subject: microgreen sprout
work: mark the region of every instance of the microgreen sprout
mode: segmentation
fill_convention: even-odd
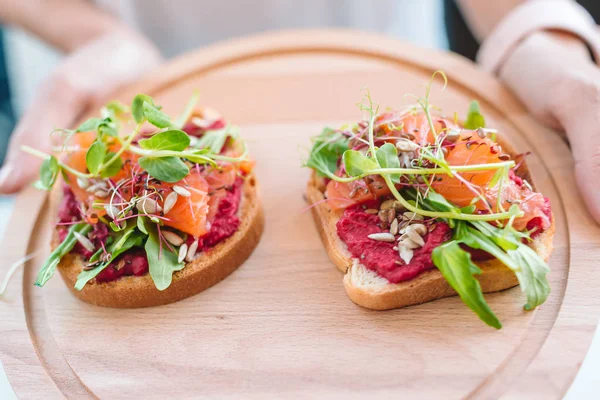
[[[472,132],[459,129],[458,114],[454,113],[454,126],[447,126],[453,122],[440,118],[438,131],[431,112],[434,108],[429,99],[432,84],[438,75],[444,79],[443,91],[449,81],[442,71],[435,71],[427,86],[424,99],[407,94],[417,102],[399,114],[389,111],[378,118],[378,106],[372,102],[368,89],[359,109],[367,114],[363,122],[337,130],[326,128],[315,140],[306,165],[314,169],[319,175],[343,184],[357,181],[348,197],[327,197],[311,206],[330,201],[348,205],[355,204],[352,193],[361,188],[374,196],[380,196],[367,187],[366,179],[373,181],[375,176],[381,176],[392,198],[414,216],[419,216],[448,224],[453,233],[452,239],[435,248],[432,254],[433,263],[463,300],[482,320],[491,326],[501,328],[501,323],[485,301],[480,285],[475,276],[482,273],[463,246],[483,250],[498,259],[515,273],[527,298],[525,309],[529,310],[543,303],[550,292],[546,277],[548,267],[538,254],[525,244],[531,240],[531,231],[514,229],[515,220],[526,215],[520,206],[539,194],[533,193],[524,199],[508,200],[504,188],[511,183],[510,172],[518,167],[509,156],[498,157],[498,162],[473,164],[468,162],[480,146],[488,146],[491,154],[497,154],[500,148],[495,142],[497,130],[485,128],[485,120],[476,101],[471,104],[464,127]],[[472,193],[472,202],[461,209],[435,190],[453,180]],[[399,121],[406,117],[419,116],[420,111],[427,121],[428,131],[422,133],[417,129],[411,132],[404,128],[404,121]],[[467,160],[461,160],[461,165],[453,165],[457,157],[447,160],[457,145],[463,146],[460,151],[466,151]],[[478,185],[471,178],[481,173],[491,177],[486,185]],[[400,252],[401,264],[411,262]],[[532,188],[524,181],[523,186],[532,193]],[[471,134],[479,139],[472,140]]]
[[[168,210],[163,210],[168,192],[175,193],[172,183],[185,182],[187,196],[180,197],[189,205],[191,217],[196,220],[196,204],[191,193],[199,193],[199,197],[214,195],[190,186],[186,178],[191,172],[203,176],[230,164],[234,165],[248,160],[246,144],[239,137],[239,128],[215,119],[220,128],[196,127],[193,136],[184,131],[196,126],[187,122],[193,119],[199,94],[195,92],[180,115],[174,122],[151,97],[145,94],[135,96],[130,107],[114,101],[101,108],[101,117],[88,119],[75,129],[58,129],[50,133],[57,138],[63,138],[62,146],[52,146],[57,154],[48,154],[28,146],[22,146],[23,151],[44,160],[40,170],[40,179],[34,185],[40,189],[51,190],[62,173],[66,183],[77,189],[77,215],[70,215],[68,220],[57,222],[60,229],[67,230],[66,237],[54,250],[44,265],[36,281],[37,286],[43,286],[53,274],[62,257],[78,246],[82,246],[91,253],[74,287],[79,291],[91,280],[117,260],[119,255],[135,247],[146,249],[150,275],[159,291],[170,286],[172,273],[179,270],[186,264],[179,262],[177,256],[183,243],[168,242],[161,226],[178,221],[168,215],[175,205],[172,201]],[[166,236],[179,235],[172,226]],[[208,206],[201,209],[208,212]]]

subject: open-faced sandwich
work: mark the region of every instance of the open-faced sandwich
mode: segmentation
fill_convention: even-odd
[[[263,227],[263,216],[251,160],[247,156],[245,144],[238,136],[238,128],[228,124],[214,110],[195,108],[197,94],[193,97],[180,117],[173,121],[149,96],[141,94],[134,98],[130,107],[113,101],[103,108],[101,117],[89,119],[75,130],[58,130],[53,133],[61,138],[57,156],[45,154],[26,146],[24,151],[44,158],[37,187],[52,191],[51,209],[58,219],[52,240],[53,251],[39,272],[36,285],[43,286],[53,275],[57,267],[66,283],[77,297],[87,302],[108,307],[141,307],[165,304],[186,298],[213,285],[234,271],[251,253],[258,243]]]
[[[368,118],[356,124],[335,129],[327,128],[317,137],[306,164],[314,170],[307,189],[307,194],[318,229],[331,260],[344,272],[344,285],[351,300],[367,308],[382,310],[403,307],[457,294],[487,324],[500,329],[501,323],[485,301],[482,293],[502,290],[520,284],[527,297],[526,310],[544,303],[549,293],[546,262],[552,249],[553,219],[548,199],[536,192],[521,154],[514,154],[496,130],[487,128],[477,102],[472,103],[466,121],[438,116],[429,105],[429,84],[426,97],[417,99],[417,104],[402,112],[389,111],[379,114],[367,95],[368,104],[360,107],[368,113]]]

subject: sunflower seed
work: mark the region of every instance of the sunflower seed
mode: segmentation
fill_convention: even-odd
[[[398,221],[399,220],[395,219],[391,222],[390,229],[390,233],[393,235],[397,235],[398,233],[399,226]]]
[[[88,181],[88,187],[87,185],[86,191],[92,193],[99,190],[106,191],[109,189],[108,184],[104,181],[100,181],[90,185]]]
[[[210,127],[214,122],[214,121],[202,118],[195,117],[191,119],[191,122],[196,126],[202,129],[206,129]]]
[[[403,215],[406,219],[412,220],[419,221],[423,220],[423,216],[420,215],[413,212],[407,211],[409,212],[404,212]]]
[[[94,244],[85,236],[78,232],[74,231],[73,232],[73,233],[77,241],[87,250],[91,252],[93,252],[96,250]]]
[[[404,234],[399,242],[398,240],[398,247],[405,247],[409,249],[415,249],[421,247],[421,246],[413,241],[408,237],[404,237]]]
[[[408,227],[410,228],[406,230],[406,234],[409,239],[416,244],[422,247],[425,243],[423,239],[415,230],[411,229],[410,230],[411,226]]]
[[[414,231],[420,235],[420,236],[424,236],[428,231],[427,227],[425,225],[418,223],[416,223],[409,226],[412,231]]]
[[[396,214],[396,212],[394,208],[390,208],[390,209],[381,210],[378,212],[378,216],[381,221],[384,222],[388,224],[395,220]]]
[[[385,242],[393,242],[395,241],[395,237],[391,233],[385,232],[381,232],[383,233],[375,233],[368,235],[368,239],[369,238],[373,240]]]
[[[77,177],[76,181],[78,186],[83,189],[87,189],[88,188],[90,184],[88,179]]]
[[[175,246],[179,246],[183,244],[183,238],[177,234],[173,232],[164,230],[162,233],[165,239],[171,244]]]
[[[106,191],[102,190],[98,190],[94,192],[94,196],[98,197],[99,198],[105,198],[110,194]]]
[[[498,157],[499,159],[503,161],[507,161],[511,158],[509,154],[507,154],[503,153],[505,154],[500,154]]]
[[[401,153],[399,159],[400,157],[400,161],[401,167],[405,168],[409,168],[411,164],[411,159],[408,153]]]
[[[178,256],[178,263],[182,263],[185,258],[187,254],[188,248],[187,243],[186,245],[185,243],[180,246]]]
[[[392,199],[388,199],[388,200],[383,201],[380,207],[381,210],[386,210],[391,208],[395,208],[395,203],[397,203],[397,201]]]
[[[460,136],[460,130],[452,129],[448,131],[444,139],[453,143],[457,141]]]
[[[484,138],[488,135],[486,133],[483,128],[478,128],[476,131],[478,136],[483,139]]]
[[[189,247],[185,259],[187,262],[191,262],[196,254],[198,247],[198,240],[195,240]]]
[[[162,209],[154,199],[148,198],[141,198],[136,204],[136,208],[141,212],[145,214],[154,214],[162,211]]]
[[[120,212],[120,210],[116,207],[109,204],[108,204],[104,206],[104,208],[109,216],[113,219],[117,218],[116,217]]]
[[[366,208],[365,213],[370,214],[378,214],[379,211],[376,209],[367,209]]]
[[[523,183],[526,188],[532,191],[533,191],[533,187],[531,185],[527,180],[523,179]]]
[[[178,195],[175,190],[169,194],[166,198],[163,205],[164,205],[164,214],[168,214],[174,206],[176,203],[178,199]]]
[[[414,254],[413,250],[409,249],[405,247],[399,247],[399,255],[402,260],[407,264],[409,264],[413,258]]]
[[[175,185],[174,187],[173,185],[173,190],[179,195],[183,196],[184,197],[190,197],[191,195],[190,191],[180,186]]]
[[[396,143],[396,147],[399,152],[408,152],[415,151],[419,149],[419,145],[407,139],[399,139]]]

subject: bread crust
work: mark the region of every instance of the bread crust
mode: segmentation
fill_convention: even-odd
[[[255,177],[251,174],[247,178],[243,186],[242,200],[240,206],[241,223],[237,231],[230,237],[221,242],[207,252],[202,254],[180,271],[174,273],[171,285],[163,291],[157,290],[149,274],[142,276],[125,276],[111,282],[102,283],[88,282],[80,292],[74,288],[78,275],[82,270],[84,261],[80,255],[69,253],[59,262],[58,269],[65,283],[75,297],[88,303],[104,307],[123,308],[138,308],[162,305],[178,301],[196,294],[212,286],[222,280],[234,271],[247,259],[258,244],[264,228],[264,215]],[[62,196],[60,185],[56,185],[57,189],[53,190],[51,202],[53,211],[57,209]],[[52,249],[59,245],[58,236],[55,231],[52,240]]]
[[[314,205],[311,209],[318,230],[329,257],[339,270],[345,274],[343,280],[345,289],[350,299],[355,303],[363,307],[376,310],[388,310],[422,303],[446,297],[458,295],[447,282],[439,270],[435,269],[427,271],[408,281],[393,284],[353,260],[345,244],[339,237],[337,233],[336,224],[343,212],[332,210],[324,200],[324,182],[313,172],[307,186],[307,198],[309,203]],[[478,277],[483,293],[500,291],[518,285],[518,280],[513,272],[496,259],[474,262],[483,271]],[[552,250],[552,240],[555,230],[554,217],[551,226],[536,238],[530,246],[547,261]],[[523,174],[525,178],[530,178],[527,170],[523,166]]]

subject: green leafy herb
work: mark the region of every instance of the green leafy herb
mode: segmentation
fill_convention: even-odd
[[[546,276],[549,271],[548,267],[544,261],[536,252],[526,245],[520,242],[515,238],[508,238],[496,235],[492,236],[487,236],[482,232],[472,227],[468,227],[466,233],[460,239],[463,243],[472,248],[484,250],[496,258],[513,271],[517,277],[522,291],[526,294],[527,300],[525,309],[529,310],[538,306],[544,303],[550,291]]]
[[[114,176],[119,173],[122,167],[122,160],[120,157],[116,157],[110,164],[105,164],[99,175],[103,178],[109,178]],[[108,152],[105,156],[104,163],[108,163],[116,154],[112,152]]]
[[[224,127],[224,128],[216,130],[212,130],[205,132],[202,136],[197,142],[197,147],[209,149],[213,153],[220,153],[225,145],[227,139],[230,137],[234,139],[237,138],[237,130],[229,126]]]
[[[151,104],[155,104],[150,96],[143,94],[139,94],[134,97],[132,102],[131,111],[132,114],[136,123],[141,124],[147,119],[145,115],[144,108],[144,103],[147,102]]]
[[[481,114],[480,109],[479,103],[476,101],[472,101],[469,107],[467,118],[464,123],[464,127],[468,129],[476,129],[485,127],[485,117]]]
[[[450,241],[434,249],[432,255],[433,262],[453,289],[456,291],[465,304],[475,312],[485,323],[498,329],[502,328],[502,324],[484,299],[480,284],[474,275],[479,275],[483,272],[472,262],[470,254],[466,251],[462,249],[457,241]]]
[[[99,118],[90,118],[81,124],[76,130],[76,132],[87,132],[96,131],[99,125],[104,122],[104,120]]]
[[[183,269],[185,265],[184,263],[178,263],[178,255],[170,251],[164,246],[160,245],[157,229],[155,225],[146,226],[149,235],[145,245],[149,266],[149,272],[154,282],[157,289],[161,291],[169,287],[172,281],[172,276],[174,272]]]
[[[314,169],[322,176],[329,176],[335,174],[338,166],[338,160],[347,149],[348,151],[348,139],[343,135],[329,128],[325,128],[321,134],[314,139],[314,144],[308,159],[305,164],[307,166]]]
[[[138,247],[142,245],[144,236],[135,231],[136,225],[135,221],[129,220],[132,222],[128,222],[127,227],[113,241],[111,245],[107,247],[107,252],[111,255],[110,260],[99,264],[96,268],[89,270],[84,270],[78,275],[77,280],[74,286],[76,290],[82,290],[86,283],[96,276],[117,259],[117,257],[126,251],[134,247]]]
[[[186,177],[189,172],[189,168],[181,159],[174,156],[157,158],[153,157],[143,157],[138,160],[139,165],[149,173],[153,177],[161,181],[172,183],[177,182]]]
[[[106,144],[99,140],[97,140],[92,143],[86,154],[86,164],[89,171],[92,175],[97,175],[105,159],[106,153],[107,151]]]
[[[190,138],[186,133],[180,130],[169,130],[158,133],[147,139],[140,140],[139,144],[142,149],[160,151],[158,150],[167,151],[184,151],[190,144]]]
[[[166,114],[160,110],[161,109],[153,104],[153,103],[145,101],[143,104],[143,111],[145,116],[150,123],[155,126],[161,128],[168,128],[171,124],[170,117]]]
[[[524,308],[530,310],[544,303],[550,292],[550,288],[546,276],[550,272],[549,268],[542,258],[532,249],[524,244],[520,244],[516,250],[508,250],[508,254],[516,263],[520,268],[514,271],[519,281],[520,287],[527,297],[527,302]]]
[[[60,172],[60,166],[56,157],[50,156],[42,162],[40,169],[40,179],[34,183],[34,186],[39,189],[46,190],[51,190]]]
[[[40,270],[36,280],[35,285],[41,287],[45,285],[48,280],[52,277],[60,261],[65,255],[71,251],[77,242],[74,232],[77,232],[82,235],[86,235],[93,228],[90,224],[80,223],[71,226],[65,239],[54,250],[50,255]]]
[[[343,161],[347,172],[349,176],[359,176],[363,175],[367,173],[371,170],[378,168],[379,166],[377,162],[358,151],[354,150],[346,150],[343,155]]]
[[[386,143],[376,151],[376,158],[381,168],[400,168],[400,162],[398,157],[398,153],[396,147],[390,143]],[[390,177],[393,183],[400,183],[400,174],[393,174]]]

